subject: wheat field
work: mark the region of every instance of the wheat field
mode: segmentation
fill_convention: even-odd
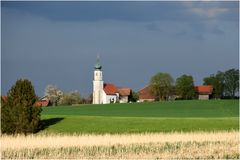
[[[104,159],[108,158],[125,159],[156,159],[161,158],[165,159],[180,158],[203,158],[208,159],[217,158],[226,159],[224,158],[239,159],[239,132],[235,131],[229,132],[195,132],[183,133],[179,132],[171,133],[152,133],[130,134],[119,134],[110,135],[112,134],[96,135],[60,135],[62,134],[54,135],[30,135],[26,136],[22,135],[13,136],[1,135],[1,155],[3,159],[33,159],[31,158],[40,159],[48,158],[53,159]]]

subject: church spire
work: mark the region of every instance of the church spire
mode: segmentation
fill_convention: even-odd
[[[95,66],[94,65],[95,70],[101,70],[102,67],[100,63],[100,58],[98,54],[97,59]]]

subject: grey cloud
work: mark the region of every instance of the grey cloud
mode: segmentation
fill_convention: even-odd
[[[151,23],[146,25],[147,30],[152,31],[162,31],[159,26],[160,25],[158,25],[155,23]]]
[[[70,2],[2,2],[2,8],[10,8],[22,11],[23,12],[32,14],[36,16],[42,16],[42,17],[56,21],[89,21],[110,20],[133,21],[143,21],[147,22],[168,20],[177,21],[187,21],[189,20],[194,21],[205,20],[209,18],[209,16],[220,20],[222,19],[226,20],[231,17],[232,20],[238,21],[238,3],[236,2],[171,2],[161,1],[143,2],[145,1],[137,2],[113,2],[115,1],[109,2],[96,2],[72,1]],[[199,15],[210,15],[206,17],[199,17]],[[230,11],[225,13],[225,10]]]
[[[93,68],[97,55],[101,53],[101,61],[103,68],[104,80],[119,86],[127,86],[137,90],[141,88],[148,82],[152,75],[159,71],[168,72],[176,78],[177,75],[184,74],[192,74],[197,84],[201,84],[203,76],[214,73],[218,70],[222,70],[234,67],[238,67],[238,35],[238,30],[232,30],[233,23],[218,21],[216,25],[220,29],[224,31],[224,36],[211,36],[208,27],[201,23],[194,23],[190,20],[186,22],[184,21],[163,21],[145,22],[111,20],[97,21],[56,21],[38,16],[21,12],[10,12],[6,15],[4,11],[2,13],[2,72],[2,94],[6,94],[7,91],[18,78],[25,77],[31,79],[39,96],[41,96],[47,84],[54,84],[63,90],[79,90],[82,95],[86,96],[91,93],[92,88]],[[150,29],[159,28],[163,32],[151,32],[145,28],[150,25]],[[175,33],[181,33],[186,36],[176,36]],[[203,34],[204,39],[200,39]]]
[[[219,26],[215,26],[211,31],[213,33],[219,35],[223,35],[224,34],[224,30],[220,29]]]

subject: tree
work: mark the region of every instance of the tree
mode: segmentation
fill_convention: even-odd
[[[84,104],[92,104],[93,100],[93,94],[91,94],[87,97],[82,97],[81,99],[81,103]]]
[[[21,133],[27,134],[28,133],[32,133],[37,132],[40,126],[40,117],[41,107],[37,107],[32,105],[35,103],[37,97],[36,97],[34,89],[30,81],[25,79],[21,79],[16,81],[16,82],[8,92],[6,101],[2,100],[1,115],[1,125],[2,133],[12,134]]]
[[[211,76],[207,77],[206,77],[202,80],[204,81],[203,85],[212,85],[214,89],[213,92],[213,97],[216,98],[221,98],[223,95],[223,86],[224,88],[223,79],[223,73],[219,71],[216,75],[212,74]]]
[[[170,74],[166,73],[162,73],[160,72],[158,73],[151,78],[150,83],[150,89],[153,94],[160,100],[164,100],[168,99],[171,94],[173,86],[174,81],[173,80],[173,79]]]
[[[129,98],[129,101],[132,102],[137,102],[137,101],[139,98],[138,92],[136,92],[132,91],[132,93]]]
[[[234,98],[238,91],[239,87],[239,70],[237,69],[230,69],[224,72],[224,92],[226,96],[231,96],[229,97]]]
[[[62,98],[59,100],[59,104],[64,105],[68,105],[77,104],[81,103],[80,93],[77,91],[70,91],[72,92],[67,92],[63,94]]]
[[[216,75],[212,74],[210,77],[206,77],[203,79],[204,83],[202,84],[207,85],[212,85],[214,89],[213,93],[213,97],[218,98],[224,97],[229,97],[234,98],[238,92],[239,86],[239,70],[237,69],[230,69],[224,72],[218,71]]]
[[[93,100],[93,94],[91,93],[87,98],[86,100],[88,104],[92,104]]]
[[[63,96],[63,92],[56,87],[57,86],[52,85],[48,85],[45,89],[45,93],[44,95],[49,98],[49,99],[52,105],[53,104],[55,106],[57,106],[59,101],[62,97]]]
[[[184,99],[193,99],[195,96],[194,84],[193,77],[189,75],[182,75],[182,76],[177,78],[176,81],[176,90],[177,94],[183,98]]]

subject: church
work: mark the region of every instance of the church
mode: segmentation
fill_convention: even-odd
[[[102,67],[98,58],[96,63],[94,67],[94,71],[93,88],[93,104],[101,104],[120,103],[128,103],[129,101],[129,97],[131,96],[132,92],[133,91],[129,88],[119,88],[114,85],[115,84],[110,84],[104,83],[103,78],[103,74]]]

